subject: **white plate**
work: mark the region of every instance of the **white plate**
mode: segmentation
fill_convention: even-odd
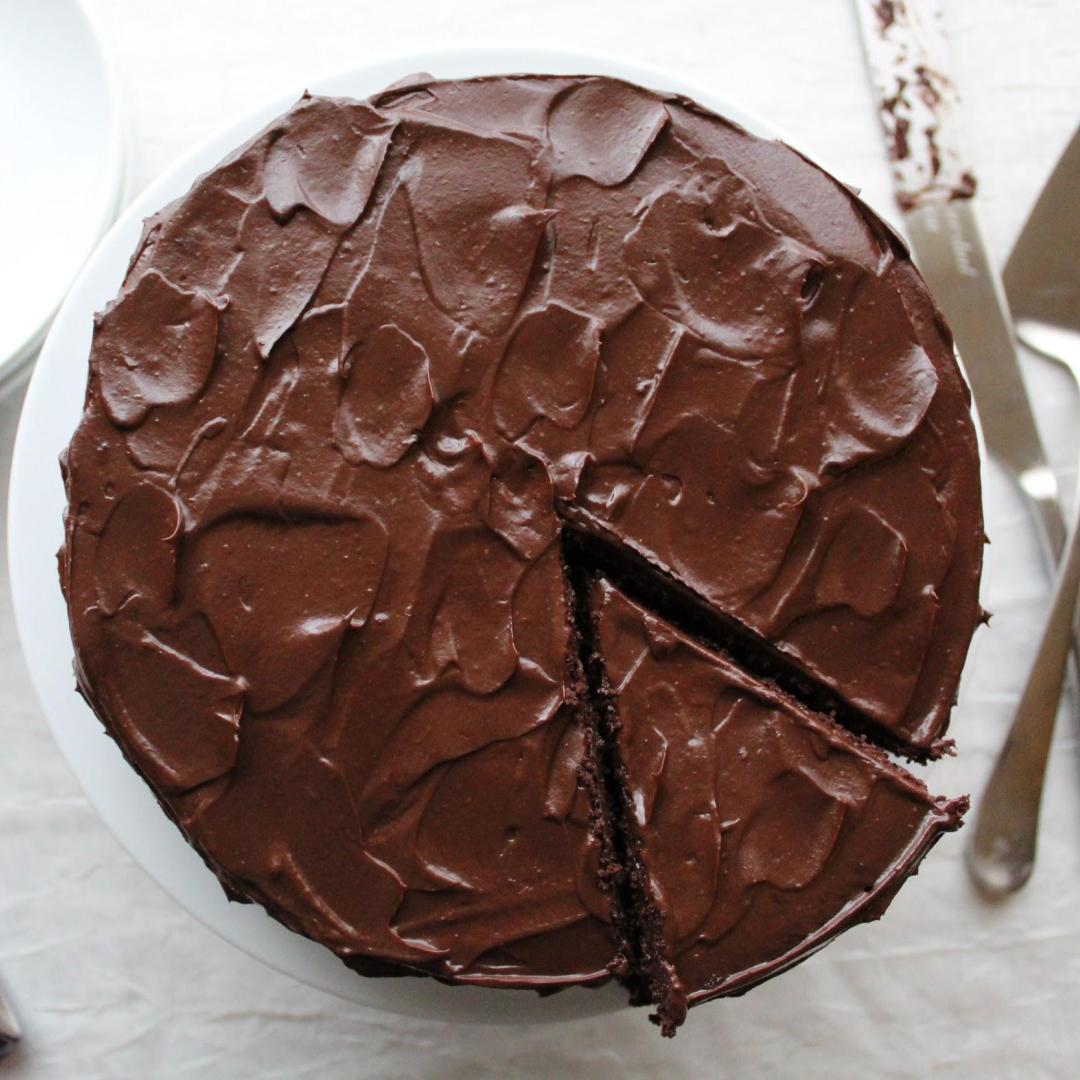
[[[84,260],[118,212],[123,172],[123,140],[116,91],[101,49],[78,0],[6,0],[0,4],[0,140],[5,160],[0,172],[0,205],[5,206],[3,255],[0,259],[0,384],[7,383],[40,343],[49,321]]]
[[[74,689],[71,669],[73,654],[64,602],[58,585],[55,553],[61,544],[65,497],[56,460],[81,418],[93,314],[117,294],[140,233],[142,219],[186,191],[193,180],[297,100],[299,87],[206,141],[175,164],[129,206],[85,265],[56,318],[42,350],[25,401],[14,450],[9,503],[9,557],[16,622],[32,680],[56,738],[92,803],[128,851],[177,901],[224,938],[272,966],[310,984],[360,1004],[407,1015],[484,1022],[543,1022],[595,1014],[625,1007],[625,991],[613,985],[596,990],[572,989],[545,1000],[530,993],[444,986],[429,979],[365,979],[349,971],[329,951],[284,929],[256,906],[228,903],[217,881],[169,821]],[[513,48],[477,48],[410,55],[367,65],[310,84],[312,92],[366,97],[406,74],[425,70],[441,78],[512,72],[599,73],[620,77],[654,88],[681,92],[760,134],[777,138],[775,130],[736,104],[667,73],[599,54]]]

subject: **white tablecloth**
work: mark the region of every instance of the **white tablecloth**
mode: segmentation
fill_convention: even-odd
[[[90,808],[48,734],[18,654],[5,576],[0,599],[0,978],[26,1024],[27,1038],[18,1058],[0,1065],[4,1078],[478,1076],[828,1076],[906,1075],[1064,1077],[1080,1068],[1080,766],[1075,701],[1064,712],[1053,751],[1037,875],[1023,894],[996,906],[980,900],[964,877],[961,836],[946,837],[879,926],[858,928],[802,967],[742,998],[698,1009],[674,1043],[660,1040],[642,1012],[529,1029],[458,1027],[366,1012],[281,976],[219,941],[160,891],[121,849]],[[888,178],[848,0],[663,0],[422,0],[380,4],[357,0],[182,0],[86,0],[119,73],[131,133],[129,193],[137,191],[185,148],[225,121],[317,73],[414,47],[487,40],[600,48],[645,60],[714,86],[773,120],[880,207],[890,208]],[[1003,260],[1037,192],[1080,116],[1080,5],[1074,0],[949,0],[947,17],[969,139],[980,180],[980,205],[992,252]],[[1017,696],[1049,590],[1026,517],[1006,481],[991,468],[986,493],[991,537],[984,602],[995,614],[991,630],[980,633],[967,691],[952,727],[962,753],[929,769],[931,786],[948,793],[980,790]],[[1055,463],[1071,481],[1077,396],[1065,377],[1034,360],[1028,370]],[[0,468],[6,481],[18,401],[0,404]]]

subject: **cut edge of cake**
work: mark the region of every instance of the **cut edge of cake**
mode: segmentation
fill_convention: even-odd
[[[650,1017],[669,1038],[683,1022],[690,1007],[718,997],[738,995],[802,962],[849,928],[881,917],[904,882],[916,873],[923,858],[943,835],[959,828],[969,805],[968,797],[933,796],[922,781],[891,759],[883,749],[826,714],[810,709],[779,686],[742,669],[713,640],[702,641],[635,601],[600,568],[579,562],[570,562],[585,671],[607,763],[607,785],[623,866],[621,907],[631,913],[628,936],[632,947],[629,983],[634,1004],[651,1004],[655,1010]],[[840,907],[833,916],[788,951],[748,969],[730,973],[718,972],[714,983],[698,990],[685,986],[663,937],[664,917],[652,897],[652,879],[643,851],[643,840],[634,821],[629,778],[619,739],[624,727],[619,710],[619,693],[612,685],[600,640],[601,613],[593,599],[597,588],[613,592],[646,623],[651,620],[667,628],[705,664],[712,665],[754,697],[849,754],[913,795],[927,809],[921,825],[869,888]]]
[[[846,700],[838,691],[807,670],[795,659],[740,621],[708,601],[681,580],[675,572],[625,538],[616,539],[596,517],[579,506],[565,504],[560,507],[567,547],[579,558],[604,575],[647,610],[676,625],[708,649],[724,654],[754,677],[771,684],[794,701],[807,704],[811,710],[827,716],[857,737],[920,765],[953,753],[953,740],[939,737],[925,743],[909,741]]]
[[[671,964],[664,956],[656,908],[648,902],[648,876],[641,855],[639,838],[630,823],[625,772],[618,750],[618,715],[597,642],[596,618],[588,598],[597,573],[577,557],[565,531],[563,535],[563,560],[574,627],[573,636],[579,652],[574,667],[583,687],[577,708],[590,735],[590,758],[599,772],[589,779],[603,807],[602,864],[613,869],[606,882],[612,893],[612,909],[617,932],[624,949],[625,964],[619,974],[635,1005],[663,1002],[659,1010],[663,1034],[671,1037],[686,1017],[687,1005],[684,994],[680,1005],[674,988],[679,981]]]

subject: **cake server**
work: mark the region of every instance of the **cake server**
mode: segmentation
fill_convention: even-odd
[[[1065,657],[1064,639],[1067,634],[1066,610],[1075,602],[1080,579],[1080,547],[1074,525],[1068,557],[1059,578],[1049,622],[1010,734],[1001,752],[980,803],[968,852],[968,863],[976,880],[993,891],[1011,891],[1026,882],[1034,861],[1040,801]],[[1040,196],[1007,263],[1003,277],[1020,339],[1028,346],[1067,366],[1080,385],[1080,131],[1076,132]]]
[[[974,204],[976,182],[959,137],[958,101],[954,82],[949,78],[940,0],[855,0],[864,46],[892,164],[893,181],[915,258],[952,330],[971,385],[989,452],[1014,476],[1037,523],[1051,569],[1058,564],[1066,538],[1056,479],[1046,458],[1021,373],[1010,315],[999,276],[987,255]]]
[[[4,1057],[15,1048],[21,1038],[21,1030],[13,1012],[0,992],[0,1058]]]

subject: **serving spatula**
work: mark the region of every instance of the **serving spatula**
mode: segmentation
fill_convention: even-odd
[[[978,883],[995,892],[1011,892],[1028,880],[1034,863],[1041,797],[1065,659],[1065,642],[1080,581],[1080,544],[1074,534],[1069,543],[1070,554],[1059,574],[1051,614],[1015,720],[979,804],[968,853],[969,867]],[[1067,366],[1080,385],[1080,131],[1075,133],[1038,200],[1007,263],[1003,277],[1019,338],[1029,347]]]

